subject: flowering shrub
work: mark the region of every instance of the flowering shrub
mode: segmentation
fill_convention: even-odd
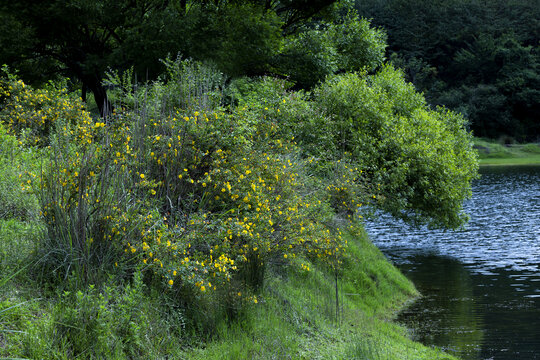
[[[0,79],[0,122],[5,124],[10,133],[17,135],[23,142],[29,145],[38,145],[42,146],[48,144],[48,138],[58,120],[74,124],[89,119],[89,115],[83,109],[82,101],[69,97],[66,91],[51,87],[43,89],[34,89],[26,85],[23,81],[9,74],[5,77]]]
[[[148,131],[143,147],[146,155],[144,180],[157,185],[151,190],[163,214],[161,223],[136,242],[131,242],[127,253],[140,253],[139,261],[162,277],[169,286],[191,285],[204,292],[229,282],[236,274],[248,268],[256,272],[269,261],[302,255],[320,257],[333,256],[342,251],[343,245],[339,236],[334,234],[321,222],[332,213],[320,192],[311,192],[301,181],[306,161],[297,157],[298,149],[293,143],[273,138],[273,132],[277,131],[276,125],[262,122],[248,126],[249,119],[243,111],[231,114],[219,113],[206,114],[195,112],[163,117],[159,122],[152,118],[146,125]],[[248,285],[256,287],[261,279],[257,278]]]
[[[346,161],[337,163],[326,171],[326,180],[312,175],[327,166],[301,149],[294,140],[295,127],[289,98],[278,99],[271,109],[254,104],[247,104],[234,110],[208,109],[208,102],[198,110],[196,101],[189,109],[177,107],[164,109],[162,104],[170,104],[168,86],[179,88],[177,84],[156,83],[145,90],[146,102],[117,112],[106,121],[93,120],[77,101],[73,102],[60,90],[51,104],[62,104],[61,109],[50,106],[48,111],[56,111],[62,116],[51,116],[49,122],[32,124],[8,117],[6,122],[14,132],[25,135],[24,126],[29,125],[36,137],[31,143],[41,143],[48,136],[50,157],[40,177],[40,195],[41,211],[48,233],[42,244],[44,272],[60,278],[75,270],[82,282],[96,283],[108,271],[132,272],[136,267],[173,291],[187,290],[199,296],[222,289],[251,302],[259,301],[249,290],[261,286],[267,264],[288,264],[290,259],[307,257],[337,266],[347,244],[332,220],[337,212],[349,220],[353,219],[365,191],[361,174]],[[17,96],[10,107],[19,109],[19,102],[27,108],[24,119],[33,119],[29,103],[43,109],[43,102],[25,103],[37,92],[12,79],[26,97]],[[310,269],[300,261],[293,261],[303,272]]]

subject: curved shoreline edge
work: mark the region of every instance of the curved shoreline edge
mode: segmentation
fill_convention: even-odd
[[[422,360],[443,359],[452,360],[456,358],[438,349],[425,346],[412,340],[407,329],[394,321],[398,313],[421,295],[412,284],[396,267],[392,265],[362,230],[353,234],[347,234],[350,257],[343,262],[338,284],[339,302],[339,323],[336,319],[335,278],[333,270],[310,263],[310,272],[297,271],[292,267],[283,271],[273,272],[267,280],[260,305],[252,307],[244,320],[222,328],[216,339],[206,343],[204,347],[192,348],[184,354],[186,359],[259,359],[278,358],[301,359],[401,359],[405,358]]]

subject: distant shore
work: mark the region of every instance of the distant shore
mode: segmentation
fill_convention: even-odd
[[[524,165],[540,165],[540,144],[536,143],[520,144],[502,144],[494,140],[476,138],[474,141],[474,145],[479,155],[479,160],[480,166],[501,166]]]

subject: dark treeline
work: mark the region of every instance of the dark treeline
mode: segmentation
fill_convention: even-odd
[[[540,141],[540,81],[539,64],[540,4],[538,0],[494,0],[490,1],[470,0],[364,0],[355,2],[361,16],[372,19],[372,25],[384,27],[388,33],[389,55],[394,62],[405,69],[408,77],[424,93],[431,104],[444,105],[462,112],[471,122],[470,126],[476,136],[523,141]]]

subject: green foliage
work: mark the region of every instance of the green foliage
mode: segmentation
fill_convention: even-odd
[[[4,30],[0,36],[0,64],[9,63],[24,71],[24,78],[43,83],[47,81],[50,74],[61,73],[79,81],[84,101],[87,91],[92,91],[101,116],[108,116],[112,108],[106,90],[102,83],[108,68],[121,71],[131,67],[145,80],[155,80],[164,69],[158,60],[179,52],[190,58],[213,63],[229,76],[256,75],[273,72],[275,56],[279,53],[285,37],[333,4],[336,0],[302,1],[274,1],[270,2],[250,1],[169,1],[153,0],[141,2],[100,0],[96,1],[52,1],[36,6],[32,0],[7,3],[2,8],[0,14]]]
[[[538,134],[540,130],[534,120],[540,95],[540,77],[539,73],[540,65],[538,53],[534,47],[521,45],[513,34],[505,34],[496,38],[491,35],[481,35],[466,49],[459,50],[455,57],[455,68],[458,76],[466,80],[461,92],[463,97],[461,101],[466,107],[465,113],[469,116],[473,124],[473,130],[480,136],[495,138],[504,133],[521,139],[534,139],[534,134]]]
[[[529,153],[536,154],[540,154],[540,145],[536,144],[527,144],[523,146],[522,151]]]
[[[475,153],[472,149],[472,137],[464,130],[465,120],[461,116],[443,109],[433,111],[428,109],[421,94],[416,93],[413,86],[405,82],[401,72],[387,66],[379,73],[372,76],[354,74],[340,75],[324,83],[316,92],[316,100],[325,112],[332,117],[332,121],[321,125],[334,136],[340,150],[350,154],[371,181],[380,187],[380,205],[396,216],[436,226],[458,227],[467,219],[461,209],[462,200],[470,196],[470,181],[476,177],[477,166]]]
[[[28,185],[36,176],[39,165],[37,161],[38,151],[32,148],[24,148],[14,136],[8,134],[4,125],[0,123],[0,219],[6,219],[15,218],[23,221],[33,219],[37,216],[39,211],[35,195],[32,192]]]
[[[25,190],[38,192],[44,234],[36,239],[39,282],[64,293],[49,317],[28,326],[28,335],[14,338],[22,356],[42,358],[59,357],[153,357],[187,332],[203,338],[218,334],[235,321],[244,321],[266,301],[262,294],[275,286],[276,277],[294,273],[323,285],[328,299],[333,292],[327,274],[343,276],[344,267],[354,275],[352,292],[360,286],[367,295],[390,294],[392,287],[380,284],[375,273],[353,271],[353,266],[362,269],[347,253],[349,248],[344,228],[352,229],[367,209],[378,206],[404,218],[437,226],[456,227],[464,221],[460,202],[469,194],[470,180],[475,176],[476,161],[462,117],[446,110],[430,111],[422,95],[404,81],[402,73],[388,65],[368,76],[369,66],[359,73],[333,76],[311,93],[290,91],[290,82],[263,77],[257,79],[239,78],[226,85],[221,70],[198,62],[178,59],[162,61],[168,72],[159,80],[139,87],[133,80],[133,72],[111,73],[108,80],[120,105],[104,120],[95,120],[62,90],[56,91],[53,103],[63,104],[56,111],[71,115],[53,120],[44,139],[42,167],[40,174],[24,173]],[[301,323],[307,318],[308,303],[286,313]],[[334,316],[333,303],[325,303],[316,322],[323,323]],[[144,293],[158,303],[156,319],[151,317]],[[283,341],[282,355],[298,353],[297,344]],[[363,309],[376,314],[382,307],[367,301]],[[156,333],[164,343],[157,345],[144,334]],[[11,105],[15,109],[25,97],[14,97]],[[289,287],[286,297],[300,295]],[[24,152],[34,148],[20,141]],[[236,348],[236,354],[245,355],[246,348]],[[311,275],[311,268],[324,269]],[[18,141],[7,135],[8,143]],[[29,114],[33,108],[24,102]],[[28,95],[36,92],[27,86]]]
[[[28,183],[39,189],[41,212],[47,232],[40,242],[37,255],[43,279],[58,285],[72,276],[78,284],[103,283],[107,273],[130,274],[135,266],[142,268],[180,298],[192,302],[185,295],[197,291],[200,298],[207,292],[230,286],[256,290],[263,282],[265,264],[274,259],[285,259],[302,254],[325,259],[336,265],[343,250],[343,239],[326,224],[332,214],[331,207],[352,217],[360,203],[355,198],[364,191],[361,187],[347,195],[343,186],[349,175],[347,167],[341,169],[342,178],[332,183],[327,197],[324,185],[301,181],[314,159],[302,160],[298,146],[281,135],[290,135],[294,126],[288,114],[279,125],[272,117],[280,114],[279,107],[244,106],[228,113],[212,108],[221,102],[213,85],[222,79],[220,73],[196,63],[178,60],[166,62],[169,70],[167,83],[157,82],[145,89],[136,89],[128,96],[133,106],[111,116],[107,124],[93,121],[82,109],[74,119],[57,120],[55,132],[50,137],[49,155],[38,182]],[[60,91],[56,98],[68,110],[78,103],[70,103]],[[283,99],[277,102],[291,109],[295,106]]]
[[[286,39],[285,44],[278,57],[277,68],[284,73],[301,88],[310,88],[322,81],[326,76],[345,71],[355,71],[360,70],[373,71],[383,64],[386,45],[386,37],[382,30],[372,28],[367,20],[359,18],[356,12],[351,11],[345,17],[333,23],[319,24],[313,28],[307,28],[297,34]]]
[[[7,220],[0,220],[0,274],[0,297],[5,292],[9,294],[10,290],[13,290],[13,283],[19,279],[24,279],[32,265],[33,253],[35,249],[34,241],[41,229],[35,224],[30,224],[13,219]]]
[[[360,19],[356,11],[350,11],[340,22],[331,25],[328,29],[328,34],[339,55],[338,62],[338,66],[341,71],[357,71],[364,70],[371,72],[375,70],[383,64],[386,46],[386,33],[381,29],[377,29],[373,28],[368,20],[364,19]]]
[[[263,290],[260,303],[251,307],[239,321],[218,326],[216,337],[203,348],[186,349],[183,356],[192,359],[267,359],[271,358],[318,359],[455,359],[437,349],[427,348],[414,343],[408,337],[406,331],[387,320],[406,298],[416,293],[411,283],[403,277],[367,239],[364,234],[352,230],[346,236],[350,238],[347,248],[347,253],[339,279],[339,322],[336,318],[334,272],[329,270],[325,265],[299,258],[294,261],[305,266],[293,266],[276,268]]]
[[[135,273],[131,283],[119,283],[111,280],[109,285],[99,288],[91,285],[83,289],[75,288],[48,299],[33,299],[25,302],[21,296],[17,298],[18,302],[5,300],[0,302],[0,329],[3,334],[3,345],[0,349],[0,355],[12,358],[38,358],[71,359],[75,357],[91,359],[113,358],[117,359],[156,358],[165,355],[175,356],[179,351],[183,335],[183,317],[177,308],[174,318],[163,313],[168,307],[160,303],[160,297],[150,293],[144,284],[140,273]]]
[[[36,358],[182,358],[189,347],[220,358],[270,357],[347,358],[357,356],[375,357],[387,339],[401,339],[384,355],[408,353],[420,358],[436,354],[404,339],[402,331],[381,320],[415,291],[356,228],[361,216],[378,206],[406,219],[452,228],[462,224],[461,201],[470,194],[470,180],[476,176],[476,162],[463,118],[442,108],[433,112],[400,71],[384,64],[385,34],[352,11],[344,15],[334,10],[332,21],[312,17],[334,1],[249,1],[139,2],[107,1],[51,1],[38,6],[28,1],[14,2],[0,9],[1,18],[21,35],[20,47],[0,50],[0,59],[12,59],[25,68],[25,75],[67,68],[95,98],[103,119],[93,119],[77,97],[63,88],[71,82],[34,89],[9,73],[0,81],[0,295],[1,356]],[[28,303],[12,284],[22,278],[37,289],[26,297],[44,297]],[[241,77],[270,73],[289,76],[287,80]],[[359,339],[378,332],[384,334],[370,345]],[[328,324],[341,318],[349,321],[343,330]],[[311,87],[322,83],[312,94],[290,88]],[[149,81],[138,85],[137,74],[146,73]],[[5,25],[1,40],[15,34]],[[179,51],[190,60],[165,56]],[[341,290],[335,286],[335,275],[344,283]],[[28,54],[40,56],[43,62],[29,59]],[[110,108],[106,87],[116,107]],[[198,342],[210,343],[207,353]],[[348,329],[361,324],[352,336]]]
[[[162,61],[167,70],[166,77],[167,85],[162,87],[163,93],[155,93],[152,101],[158,101],[161,109],[153,109],[160,111],[167,109],[176,108],[188,110],[211,111],[218,108],[222,105],[222,93],[225,82],[225,75],[214,67],[197,62],[190,59],[183,60],[179,57],[173,61],[170,57]],[[158,92],[158,82],[154,91]]]
[[[331,134],[327,133],[321,124],[330,121],[310,99],[310,95],[302,91],[290,91],[291,83],[283,80],[267,77],[255,79],[249,79],[245,78],[234,80],[227,90],[231,99],[236,105],[238,109],[249,110],[251,121],[256,121],[261,118],[274,125],[275,137],[287,141],[292,140],[301,145],[298,149],[304,157],[314,157],[311,161],[318,160],[320,165],[324,166],[326,161],[334,158],[336,151],[336,145]]]
[[[371,18],[376,26],[383,26],[389,33],[389,49],[396,65],[404,67],[409,80],[425,93],[431,105],[446,105],[453,110],[462,112],[470,121],[469,126],[477,136],[497,138],[506,134],[520,141],[536,141],[540,132],[537,119],[540,90],[540,82],[537,28],[538,8],[534,1],[522,0],[509,1],[499,0],[482,3],[471,0],[436,2],[421,0],[409,1],[395,0],[389,1],[369,0],[356,3],[355,7],[361,15]]]
[[[270,11],[259,5],[238,2],[222,7],[209,4],[201,5],[196,4],[191,7],[186,18],[187,26],[186,32],[190,34],[186,51],[187,55],[199,60],[211,61],[216,64],[219,69],[230,76],[251,75],[261,74],[268,70],[272,58],[279,48],[282,39],[281,30],[282,22],[274,11]]]
[[[73,356],[83,356],[87,358],[101,358],[105,357],[124,358],[139,358],[145,355],[149,355],[146,341],[145,334],[151,331],[152,324],[148,312],[141,275],[136,274],[133,285],[127,285],[122,289],[115,287],[106,287],[103,292],[99,292],[91,285],[87,291],[65,292],[53,311],[53,321],[58,333],[57,341],[69,343],[69,353]]]
[[[283,49],[279,56],[279,66],[284,74],[289,75],[293,81],[301,87],[306,88],[312,87],[324,79],[328,75],[335,73],[338,69],[337,58],[337,52],[331,41],[328,37],[325,29],[313,29],[299,33],[297,36],[287,39]]]
[[[540,163],[540,146],[535,143],[531,143],[522,145],[510,143],[512,139],[502,138],[497,141],[488,139],[474,138],[475,148],[478,152],[481,165],[528,165]]]
[[[10,134],[17,135],[24,144],[31,146],[35,145],[44,146],[48,144],[49,137],[58,121],[70,123],[80,122],[83,106],[80,100],[68,96],[65,90],[50,85],[42,89],[35,90],[13,75],[9,73],[7,67],[2,68],[4,73],[0,81],[0,123],[3,123]]]

